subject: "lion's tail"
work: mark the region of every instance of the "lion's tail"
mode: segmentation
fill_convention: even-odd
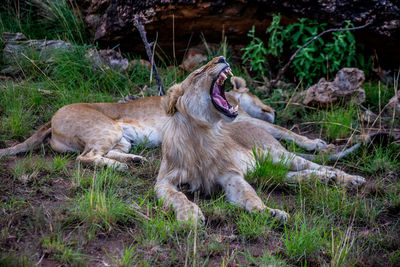
[[[376,133],[364,135],[362,140],[350,147],[342,151],[335,154],[326,155],[325,159],[329,162],[336,161],[340,159],[342,159],[355,152],[363,145],[368,145],[374,142],[380,142],[378,143],[387,142],[391,139],[391,135],[387,133],[381,132],[377,132],[379,133]],[[306,154],[297,154],[300,156],[308,160],[312,161],[318,159],[319,157],[318,155]]]
[[[29,138],[23,142],[11,147],[3,149],[0,149],[0,157],[3,156],[8,156],[17,154],[23,152],[27,151],[37,146],[43,142],[51,133],[51,122],[48,122],[45,124]]]
[[[361,147],[361,143],[356,143],[356,144],[340,152],[333,154],[327,155],[325,159],[326,160],[329,162],[335,161],[341,159],[342,159],[356,151]],[[320,157],[318,155],[308,154],[297,154],[301,157],[311,161],[314,161]]]

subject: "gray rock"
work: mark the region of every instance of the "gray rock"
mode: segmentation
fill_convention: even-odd
[[[319,82],[301,93],[293,101],[301,102],[305,105],[317,105],[324,106],[335,103],[339,101],[348,101],[353,100],[356,104],[362,103],[365,99],[365,91],[361,87],[361,86],[365,79],[364,72],[356,68],[343,68],[337,73],[335,78],[333,82],[328,82],[322,77]]]

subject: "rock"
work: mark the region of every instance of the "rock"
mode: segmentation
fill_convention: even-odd
[[[301,93],[293,100],[296,102],[301,102],[305,105],[318,105],[325,106],[340,101],[349,101],[352,99],[356,104],[362,103],[365,99],[365,91],[361,87],[361,86],[365,79],[364,72],[356,68],[343,68],[337,73],[335,78],[333,82],[328,82],[322,77],[319,82]]]
[[[158,33],[157,43],[168,55],[172,57],[173,46],[172,37],[174,31],[176,56],[182,59],[189,42],[196,43],[201,41],[199,34],[203,33],[207,41],[217,43],[221,41],[222,32],[227,38],[229,44],[248,44],[249,40],[246,35],[254,24],[257,33],[263,34],[271,22],[272,14],[279,12],[282,16],[282,23],[286,25],[293,22],[298,18],[306,17],[327,23],[332,27],[342,27],[345,20],[349,20],[356,26],[365,24],[371,20],[372,24],[365,29],[353,32],[358,40],[371,50],[376,49],[381,66],[390,65],[389,69],[397,67],[400,60],[400,2],[396,0],[373,0],[355,1],[347,0],[337,1],[315,0],[284,1],[272,0],[231,0],[206,1],[194,0],[155,0],[141,1],[121,0],[117,1],[107,0],[77,0],[86,22],[95,34],[95,39],[101,47],[111,47],[119,43],[122,51],[142,51],[144,56],[144,48],[140,37],[132,22],[135,14],[141,14],[150,41],[154,40]]]
[[[102,50],[91,49],[87,52],[86,57],[93,62],[93,66],[99,68],[106,66],[110,68],[115,70],[126,71],[130,68],[130,64],[128,59],[124,58],[120,53],[114,50],[110,49]]]
[[[21,33],[14,33],[4,32],[2,38],[2,39],[5,44],[3,51],[3,63],[10,65],[1,71],[4,74],[14,74],[16,70],[18,72],[20,68],[17,68],[15,63],[20,61],[22,59],[31,58],[33,53],[37,53],[40,59],[44,61],[50,60],[53,53],[57,50],[66,50],[73,49],[72,44],[61,40],[27,40],[25,36]]]
[[[21,71],[19,65],[14,63],[16,63],[27,58],[25,57],[31,58],[33,53],[37,53],[41,61],[51,61],[55,52],[59,51],[72,50],[74,49],[73,45],[67,42],[60,40],[29,40],[21,33],[12,33],[4,32],[2,38],[2,39],[5,44],[3,51],[3,61],[6,66],[0,72],[7,75],[16,75]],[[134,60],[130,62],[127,58],[125,58],[117,51],[110,49],[99,50],[95,49],[89,49],[86,54],[86,58],[92,62],[94,68],[108,67],[114,70],[122,71],[126,71],[139,64],[143,65],[147,68],[151,67],[150,62],[141,59],[139,60]]]
[[[197,47],[193,47],[189,49],[185,57],[180,66],[184,71],[189,72],[201,64],[207,61],[206,49],[201,49],[204,47],[198,46]]]

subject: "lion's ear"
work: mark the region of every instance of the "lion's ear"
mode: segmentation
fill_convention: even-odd
[[[240,91],[244,89],[246,89],[246,82],[243,78],[236,76],[231,77],[231,80],[230,80],[233,87],[233,90],[237,90]]]
[[[178,100],[183,94],[184,93],[182,88],[181,88],[180,84],[176,84],[169,88],[167,92],[166,102],[166,110],[167,114],[171,116],[172,115],[176,112],[176,104]]]

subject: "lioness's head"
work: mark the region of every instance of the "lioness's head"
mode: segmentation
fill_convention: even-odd
[[[212,123],[221,119],[232,121],[238,114],[238,107],[232,107],[225,97],[225,82],[228,75],[232,75],[230,67],[224,57],[220,56],[213,59],[205,65],[194,71],[182,82],[173,86],[168,91],[167,96],[167,113],[171,115],[178,111],[189,115],[198,119],[204,120]]]
[[[233,97],[240,105],[251,117],[260,119],[268,122],[273,123],[275,119],[275,111],[269,106],[265,104],[256,96],[250,93],[248,88],[246,87],[246,83],[244,79],[240,77],[231,77],[231,82],[233,89],[228,94]]]

